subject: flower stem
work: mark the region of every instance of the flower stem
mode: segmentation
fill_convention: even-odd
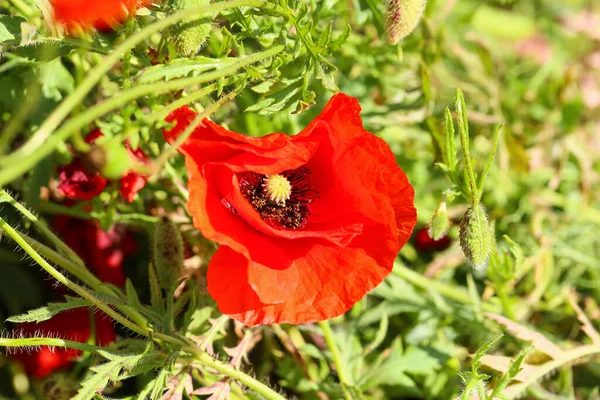
[[[109,306],[77,284],[67,278],[55,268],[48,263],[18,232],[7,223],[4,219],[0,218],[0,230],[7,234],[13,240],[38,264],[55,279],[59,282],[75,292],[84,299],[89,301],[116,321],[136,333],[146,336],[150,336],[150,331],[144,329],[139,326],[115,311]]]
[[[322,330],[325,340],[330,351],[332,355],[333,361],[341,384],[344,386],[350,385],[350,382],[338,347],[335,341],[335,337],[328,320],[317,323]],[[351,398],[343,386],[343,391],[346,399],[351,400]]]
[[[57,338],[41,337],[32,337],[30,338],[17,338],[13,339],[9,338],[0,338],[0,347],[5,347],[16,348],[44,346],[61,347],[75,349],[77,350],[93,352],[103,348],[75,341],[61,339]]]
[[[0,188],[0,202],[6,201],[36,226],[39,231],[55,245],[58,250],[66,255],[71,259],[74,260],[77,265],[84,266],[83,260],[69,247],[63,242],[51,231],[32,213],[28,209],[18,202],[6,191]]]
[[[474,205],[479,202],[479,195],[472,161],[470,153],[470,142],[466,106],[463,93],[459,88],[456,91],[456,105],[455,105],[458,118],[459,137],[460,137],[464,158],[464,165],[466,170],[472,205]]]
[[[276,392],[261,382],[228,364],[224,363],[213,358],[205,352],[201,351],[194,346],[191,350],[196,356],[195,360],[203,366],[211,368],[227,376],[240,382],[249,388],[261,395],[268,400],[286,400],[286,398]]]

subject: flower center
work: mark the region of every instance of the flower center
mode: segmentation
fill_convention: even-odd
[[[286,200],[289,200],[292,191],[292,187],[290,183],[287,178],[281,175],[277,174],[269,176],[265,179],[263,185],[270,199],[278,205],[285,205]]]
[[[311,213],[310,205],[318,196],[318,192],[314,187],[310,178],[311,172],[306,166],[297,169],[285,171],[278,174],[268,176],[252,172],[245,172],[238,175],[240,189],[243,196],[261,216],[266,222],[275,227],[289,229],[304,228]]]

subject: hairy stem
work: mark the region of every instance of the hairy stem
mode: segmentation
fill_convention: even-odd
[[[348,375],[346,370],[346,366],[342,358],[338,347],[335,341],[334,335],[328,320],[317,323],[322,330],[325,340],[330,351],[332,355],[332,357],[341,385],[350,385],[349,375]],[[351,400],[349,393],[348,394],[344,388],[343,390],[345,396],[347,400]]]
[[[47,262],[20,234],[7,223],[4,219],[0,218],[0,229],[9,236],[39,265],[55,279],[62,284],[66,286],[83,298],[89,301],[116,321],[134,332],[145,336],[149,336],[150,332],[142,328],[120,314],[116,312],[109,306],[77,284],[67,278],[61,273]]]
[[[276,392],[261,382],[228,364],[224,363],[213,358],[206,353],[194,347],[190,349],[195,355],[195,361],[202,365],[202,366],[211,368],[229,377],[238,381],[262,396],[268,400],[286,400],[286,398]]]

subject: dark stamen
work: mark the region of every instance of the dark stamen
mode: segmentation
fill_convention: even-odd
[[[277,228],[296,229],[301,228],[305,226],[311,213],[310,206],[314,199],[318,197],[318,191],[313,187],[310,177],[311,171],[306,167],[302,167],[294,170],[289,170],[281,173],[290,183],[292,187],[290,198],[281,204],[272,202],[263,185],[267,176],[252,172],[246,172],[238,175],[240,189],[242,194],[267,223]]]

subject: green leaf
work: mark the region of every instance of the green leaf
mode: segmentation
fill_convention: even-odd
[[[481,360],[484,355],[503,337],[503,334],[500,334],[482,345],[477,351],[474,355],[472,359],[472,372],[475,377],[479,376],[478,370],[481,366]]]
[[[20,24],[27,21],[23,18],[19,16],[0,15],[0,44],[7,42],[19,41],[21,33]]]
[[[144,70],[136,76],[135,80],[137,84],[143,84],[165,80],[169,80],[189,76],[194,76],[207,71],[220,69],[232,65],[241,59],[239,58],[224,58],[218,59],[198,56],[191,59],[177,59],[168,64],[163,64],[150,67]]]
[[[94,366],[89,369],[94,373],[83,381],[77,394],[72,400],[85,400],[91,398],[96,394],[101,394],[106,387],[110,382],[114,382],[147,372],[164,364],[164,357],[160,357],[160,353],[155,351],[152,342],[148,342],[146,349],[141,353],[132,355],[125,352],[113,352],[109,350],[100,350],[96,353],[110,361]]]
[[[130,306],[134,308],[141,308],[141,304],[135,288],[133,284],[129,278],[127,278],[126,283],[126,288],[127,304]]]
[[[83,307],[87,307],[92,304],[88,301],[83,299],[70,297],[71,296],[65,296],[67,301],[63,303],[51,303],[45,306],[29,311],[26,313],[8,318],[7,321],[15,323],[34,322],[40,322],[48,320],[60,312],[67,310]]]

